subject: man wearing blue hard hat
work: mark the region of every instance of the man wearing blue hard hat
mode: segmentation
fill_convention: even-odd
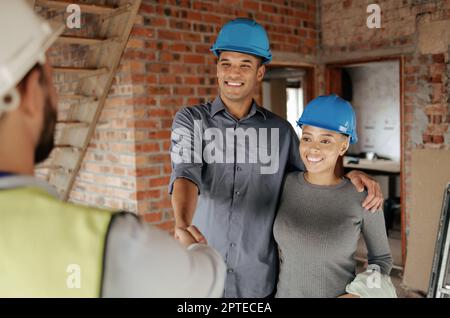
[[[172,172],[169,188],[175,219],[175,232],[189,227],[199,241],[206,241],[220,252],[226,263],[228,270],[225,284],[224,297],[265,297],[273,295],[278,275],[278,250],[272,234],[272,229],[281,188],[285,174],[290,171],[303,171],[304,167],[299,154],[299,141],[291,125],[285,120],[259,106],[253,99],[254,92],[263,79],[266,65],[272,58],[268,36],[264,28],[253,20],[241,18],[226,23],[221,30],[211,50],[217,57],[217,76],[220,92],[214,101],[191,107],[184,107],[176,115],[173,123],[171,148]],[[361,172],[353,171],[347,176],[361,192],[366,185],[369,195],[363,204],[366,209],[375,210],[381,207],[383,198],[379,185],[369,177]]]

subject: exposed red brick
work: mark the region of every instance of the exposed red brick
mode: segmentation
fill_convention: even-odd
[[[444,136],[442,135],[436,135],[432,136],[432,143],[437,144],[443,144],[444,142]]]
[[[149,185],[151,188],[156,187],[167,186],[169,183],[170,177],[161,177],[159,178],[153,178],[149,179]]]
[[[436,63],[444,63],[445,61],[445,55],[443,54],[435,54],[431,57],[433,58],[433,62]]]
[[[144,221],[151,223],[156,223],[160,222],[162,218],[162,213],[160,212],[156,212],[158,213],[145,213],[143,216]]]
[[[134,212],[142,214],[147,222],[158,223],[161,228],[172,230],[173,226],[170,200],[166,194],[171,168],[169,152],[172,120],[177,110],[184,106],[189,106],[212,100],[218,92],[216,74],[215,58],[209,50],[223,24],[237,17],[252,17],[267,28],[274,50],[294,54],[306,54],[312,59],[317,52],[318,33],[315,1],[307,0],[294,1],[275,0],[271,2],[251,0],[187,1],[158,1],[143,0],[112,88],[105,104],[99,125],[84,160],[72,197],[84,203],[119,208],[132,208]],[[80,51],[73,48],[55,56],[59,61],[76,60],[81,63]],[[90,33],[85,29],[86,36],[96,36],[96,29]],[[71,84],[61,82],[61,86]]]

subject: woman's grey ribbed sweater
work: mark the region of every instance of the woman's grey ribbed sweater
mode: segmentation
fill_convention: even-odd
[[[356,264],[354,257],[360,235],[363,234],[368,250],[368,258],[369,264],[376,264],[380,266],[382,273],[389,274],[392,266],[392,259],[386,233],[383,213],[379,211],[375,213],[364,210],[361,205],[367,194],[366,192],[358,193],[349,180],[345,179],[339,184],[335,186],[321,186],[310,184],[305,180],[303,172],[294,172],[287,175],[281,199],[274,226],[274,236],[279,246],[280,266],[280,271],[276,297],[336,297],[346,293],[345,288],[355,277]]]

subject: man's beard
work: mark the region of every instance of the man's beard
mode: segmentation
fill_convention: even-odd
[[[57,120],[57,112],[52,106],[51,100],[48,95],[46,98],[45,104],[44,123],[43,127],[38,144],[35,150],[35,164],[39,164],[48,158],[51,152],[54,147],[54,138],[55,128]]]

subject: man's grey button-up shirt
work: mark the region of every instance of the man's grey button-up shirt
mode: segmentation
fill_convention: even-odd
[[[278,253],[272,230],[283,181],[286,172],[305,169],[299,155],[299,141],[291,125],[285,120],[253,103],[248,115],[240,120],[233,117],[227,110],[219,96],[214,101],[192,107],[185,107],[176,114],[172,128],[171,158],[173,167],[168,193],[172,193],[174,181],[178,178],[187,178],[196,184],[200,194],[193,222],[205,236],[209,244],[219,251],[229,268],[225,286],[224,297],[265,297],[272,293],[275,287],[278,273]]]

